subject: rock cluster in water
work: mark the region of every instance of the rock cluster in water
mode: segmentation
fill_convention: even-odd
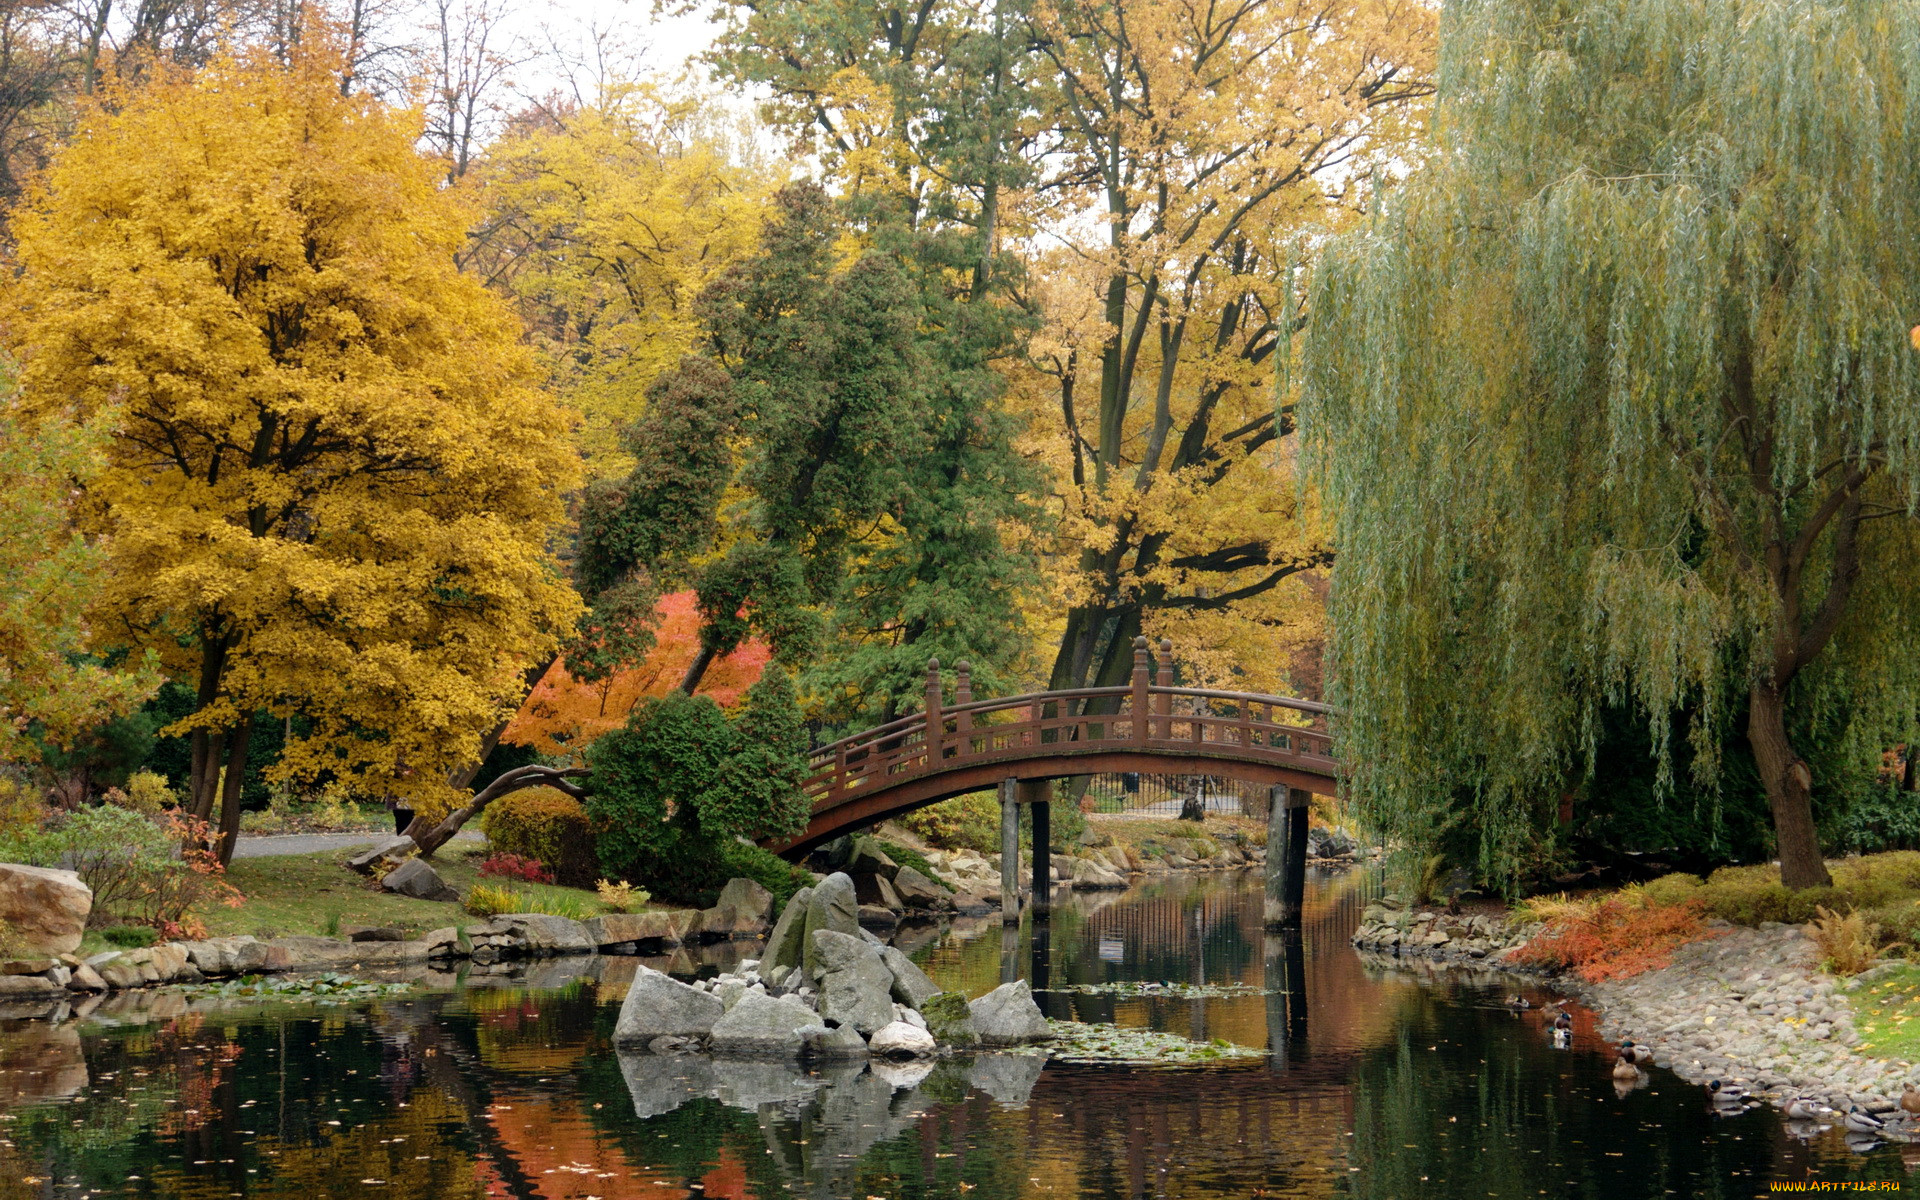
[[[615,1044],[666,1054],[705,1051],[719,1056],[826,1062],[931,1056],[944,1047],[1007,1046],[1045,1040],[1052,1035],[1025,982],[1008,983],[971,1002],[957,993],[943,993],[910,959],[863,928],[855,880],[837,872],[811,888],[801,889],[785,906],[768,939],[763,958],[742,963],[739,970],[690,985],[642,967],[631,984],[614,1031]]]

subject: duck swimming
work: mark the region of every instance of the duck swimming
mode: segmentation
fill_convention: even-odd
[[[1708,1086],[1712,1101],[1715,1105],[1737,1106],[1744,1105],[1747,1098],[1746,1089],[1738,1084],[1728,1083],[1716,1079],[1711,1081]]]
[[[1784,1114],[1789,1120],[1808,1121],[1817,1121],[1833,1115],[1834,1110],[1818,1100],[1803,1096],[1791,1099],[1783,1109]]]
[[[1533,1005],[1531,1001],[1517,994],[1511,994],[1506,1001],[1507,1007],[1518,1010],[1532,1009]]]
[[[1552,1027],[1555,1031],[1562,1031],[1570,1033],[1573,1029],[1573,1021],[1570,1015],[1563,1010],[1553,1018]]]
[[[1612,1072],[1612,1076],[1616,1081],[1625,1082],[1636,1082],[1640,1077],[1640,1072],[1628,1056],[1622,1055],[1616,1059]]]

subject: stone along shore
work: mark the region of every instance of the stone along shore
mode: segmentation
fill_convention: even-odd
[[[1579,998],[1600,1017],[1600,1031],[1610,1042],[1625,1038],[1652,1048],[1654,1065],[1669,1068],[1685,1080],[1703,1085],[1715,1079],[1740,1085],[1756,1098],[1782,1106],[1795,1097],[1811,1097],[1842,1113],[1855,1106],[1883,1116],[1898,1113],[1901,1092],[1916,1079],[1913,1064],[1860,1055],[1848,993],[1871,981],[1871,973],[1841,982],[1820,971],[1818,951],[1801,927],[1769,922],[1752,929],[1709,921],[1716,935],[1676,949],[1670,964],[1626,979],[1590,984],[1564,973],[1517,967],[1506,960],[1542,926],[1511,923],[1493,916],[1465,917],[1414,911],[1390,898],[1368,906],[1351,941],[1358,950],[1447,966],[1524,970]]]

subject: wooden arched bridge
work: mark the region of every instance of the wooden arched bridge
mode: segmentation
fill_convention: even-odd
[[[1145,638],[1137,638],[1130,685],[1041,692],[998,699],[973,700],[965,662],[956,669],[953,704],[948,706],[938,661],[930,663],[923,711],[815,749],[805,787],[814,802],[805,830],[768,848],[796,860],[824,842],[940,800],[998,787],[1003,799],[1003,843],[1015,846],[1017,804],[1031,807],[1037,845],[1046,845],[1048,780],[1107,772],[1219,775],[1271,786],[1275,797],[1268,860],[1278,867],[1297,859],[1304,867],[1306,805],[1311,794],[1333,795],[1339,770],[1331,752],[1328,706],[1300,699],[1172,685],[1171,643],[1162,641],[1158,663],[1151,658]],[[1035,880],[1045,885],[1052,877],[1042,855],[1035,855]],[[1284,881],[1292,899],[1275,901],[1298,912],[1298,881]],[[1003,851],[1003,874],[1011,884],[1013,854]],[[1044,885],[1032,892],[1044,904]]]

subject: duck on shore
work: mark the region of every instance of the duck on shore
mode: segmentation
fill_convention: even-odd
[[[1916,1089],[1912,1083],[1908,1083],[1901,1096],[1899,1104],[1902,1111],[1908,1114],[1920,1115],[1920,1090]]]
[[[1623,1038],[1619,1045],[1621,1056],[1631,1057],[1636,1064],[1643,1065],[1650,1064],[1655,1056],[1654,1052],[1650,1047]]]
[[[1879,1134],[1885,1131],[1886,1123],[1880,1118],[1856,1105],[1850,1107],[1843,1120],[1844,1127],[1851,1132],[1862,1133]]]
[[[1709,1082],[1708,1088],[1712,1103],[1720,1107],[1744,1107],[1748,1099],[1747,1090],[1740,1085],[1715,1079]]]

